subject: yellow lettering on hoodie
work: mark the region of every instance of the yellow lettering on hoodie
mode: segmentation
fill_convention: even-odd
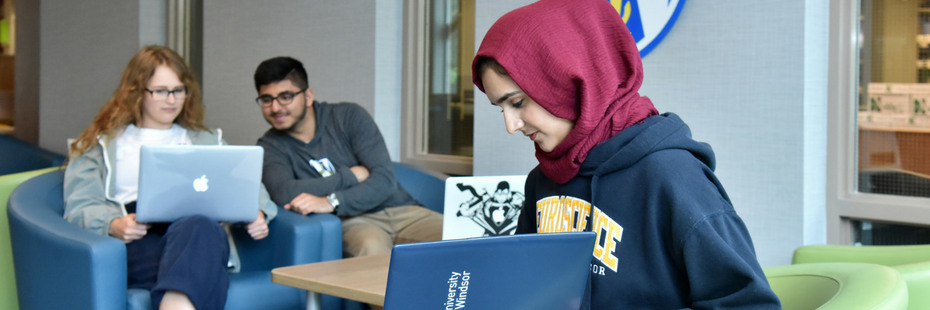
[[[536,204],[537,232],[543,233],[562,232],[574,232],[583,231],[586,225],[587,221],[586,217],[590,214],[591,204],[585,201],[574,197],[562,196],[550,196],[538,200]]]
[[[597,235],[593,251],[593,256],[612,271],[616,272],[619,262],[615,254],[616,249],[622,237],[623,228],[606,214],[586,201],[575,197],[565,196],[552,196],[539,199],[536,203],[536,213],[537,233],[576,232],[584,231],[588,221],[592,221],[592,229]]]
[[[597,235],[593,253],[594,257],[603,263],[607,267],[616,272],[618,264],[618,260],[614,254],[617,245],[621,240],[623,228],[595,206],[593,214],[593,225],[592,229]]]

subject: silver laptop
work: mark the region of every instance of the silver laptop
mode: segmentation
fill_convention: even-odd
[[[138,192],[136,207],[137,221],[146,223],[171,222],[182,217],[199,214],[221,222],[247,222],[254,221],[258,215],[263,159],[263,148],[259,146],[177,146],[147,146],[141,146]]]

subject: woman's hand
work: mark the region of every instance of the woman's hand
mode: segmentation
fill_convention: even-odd
[[[263,212],[259,211],[257,219],[246,226],[246,229],[250,235],[254,240],[259,240],[267,237],[269,233],[269,229]]]
[[[150,227],[150,225],[136,222],[136,214],[132,213],[120,218],[114,219],[110,224],[108,232],[111,235],[127,243],[140,239],[146,235],[147,231]]]

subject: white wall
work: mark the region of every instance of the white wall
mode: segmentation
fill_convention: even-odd
[[[374,117],[384,138],[390,155],[393,161],[400,161],[401,121],[401,82],[403,7],[403,1],[376,1],[375,67],[375,92]]]
[[[375,27],[376,21],[375,4],[370,1],[353,0],[335,1],[309,1],[295,0],[279,1],[273,4],[262,1],[235,0],[204,0],[203,33],[203,90],[206,109],[206,124],[211,127],[223,127],[225,139],[232,144],[254,144],[269,127],[254,100],[258,96],[254,86],[253,73],[260,62],[276,56],[290,56],[302,62],[308,74],[309,85],[317,100],[331,102],[347,101],[357,103],[373,114],[375,95]]]
[[[784,1],[767,0],[763,1],[687,1],[674,27],[660,44],[644,59],[645,81],[640,93],[651,98],[660,112],[676,112],[690,126],[695,140],[708,142],[716,151],[717,174],[752,235],[760,262],[764,266],[788,264],[794,249],[806,243],[824,243],[825,155],[826,60],[827,6],[821,1],[802,0]],[[536,165],[532,144],[523,137],[506,135],[499,111],[476,89],[476,109],[474,175],[523,174]],[[477,7],[476,43],[479,43],[494,20],[507,11],[531,2],[527,0],[478,0]]]

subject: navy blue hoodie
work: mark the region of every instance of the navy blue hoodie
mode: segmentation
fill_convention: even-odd
[[[714,174],[715,159],[711,146],[692,140],[689,127],[676,115],[670,113],[647,118],[642,123],[626,128],[610,139],[593,148],[583,163],[577,176],[565,184],[559,184],[546,177],[537,166],[529,175],[526,182],[526,202],[517,229],[517,233],[591,231],[598,233],[582,309],[678,309],[683,308],[780,309],[779,301],[772,291],[757,261],[749,233]]]

